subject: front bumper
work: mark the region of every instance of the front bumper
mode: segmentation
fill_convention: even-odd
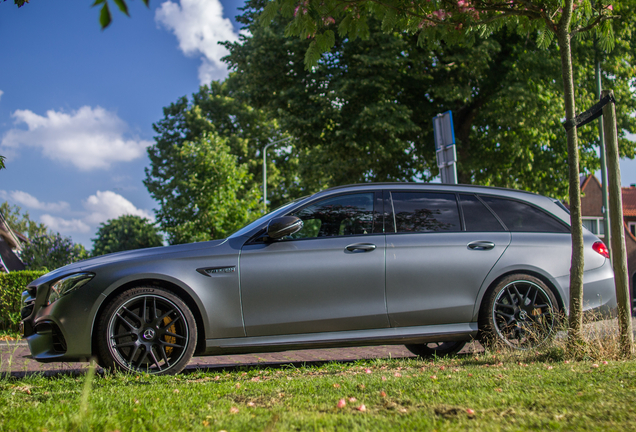
[[[102,299],[96,291],[89,288],[90,282],[85,286],[63,297],[50,305],[46,304],[50,287],[49,283],[28,286],[26,291],[22,295],[22,301],[23,307],[21,311],[22,321],[20,326],[22,336],[28,343],[32,358],[40,362],[79,361],[84,361],[90,358],[92,354],[91,337],[95,313]]]

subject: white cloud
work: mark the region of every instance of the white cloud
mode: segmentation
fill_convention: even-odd
[[[35,197],[26,192],[20,191],[14,191],[8,192],[0,189],[0,198],[11,201],[31,209],[40,210],[57,213],[69,210],[70,206],[67,202],[61,201],[54,203],[41,202]]]
[[[1,89],[0,92],[0,100],[1,98],[4,93]]]
[[[110,219],[114,219],[123,215],[134,215],[149,219],[154,222],[154,216],[148,211],[136,208],[132,203],[122,196],[112,191],[97,191],[95,195],[91,195],[83,204],[84,207],[89,213],[83,220],[87,223],[95,226],[100,223],[105,222]]]
[[[150,141],[124,138],[129,126],[114,113],[108,111],[98,106],[94,108],[85,106],[69,114],[51,110],[47,111],[46,116],[40,116],[29,110],[17,110],[12,115],[18,124],[26,124],[27,130],[15,128],[8,131],[0,142],[0,147],[5,153],[14,154],[24,147],[39,148],[47,158],[65,163],[69,162],[81,170],[105,169],[115,162],[127,162],[143,156],[146,147],[152,144]]]
[[[91,227],[80,219],[70,219],[70,220],[59,217],[52,216],[48,214],[45,214],[40,217],[40,221],[44,224],[51,230],[66,235],[73,233],[87,233],[91,231]]]
[[[238,36],[230,20],[223,17],[223,6],[219,0],[181,0],[180,4],[169,1],[163,2],[156,12],[155,20],[173,32],[179,41],[179,47],[184,54],[191,56],[201,53],[202,64],[199,68],[199,79],[201,84],[207,84],[214,79],[220,79],[227,76],[227,67],[220,59],[229,53],[224,47],[218,44],[219,41],[238,41]]]

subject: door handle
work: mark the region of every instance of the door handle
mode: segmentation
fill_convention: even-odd
[[[345,249],[350,252],[368,252],[372,251],[377,247],[373,244],[367,243],[354,243],[356,244],[347,245]]]
[[[468,244],[468,248],[472,250],[490,250],[494,248],[495,246],[496,245],[492,242],[488,241],[475,241]]]

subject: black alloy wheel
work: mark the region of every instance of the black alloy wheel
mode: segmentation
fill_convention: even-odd
[[[420,344],[410,344],[404,345],[408,350],[414,354],[421,357],[442,357],[456,354],[466,345],[467,341],[448,341],[444,342],[439,342]]]
[[[523,274],[509,275],[499,282],[494,289],[487,294],[484,305],[480,313],[480,340],[488,344],[495,344],[501,342],[514,349],[526,350],[538,347],[550,340],[554,335],[558,321],[559,310],[557,301],[551,290],[538,278]]]
[[[197,331],[194,317],[185,303],[178,297],[169,291],[155,287],[143,287],[129,290],[116,297],[109,305],[100,318],[97,335],[99,357],[104,367],[135,372],[139,371],[159,375],[179,373],[185,367],[193,355],[197,338]]]

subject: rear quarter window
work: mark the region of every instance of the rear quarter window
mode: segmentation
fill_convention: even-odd
[[[555,217],[540,209],[529,204],[510,199],[487,196],[480,196],[480,198],[492,209],[511,232],[538,232],[561,233],[570,233],[569,227]]]

